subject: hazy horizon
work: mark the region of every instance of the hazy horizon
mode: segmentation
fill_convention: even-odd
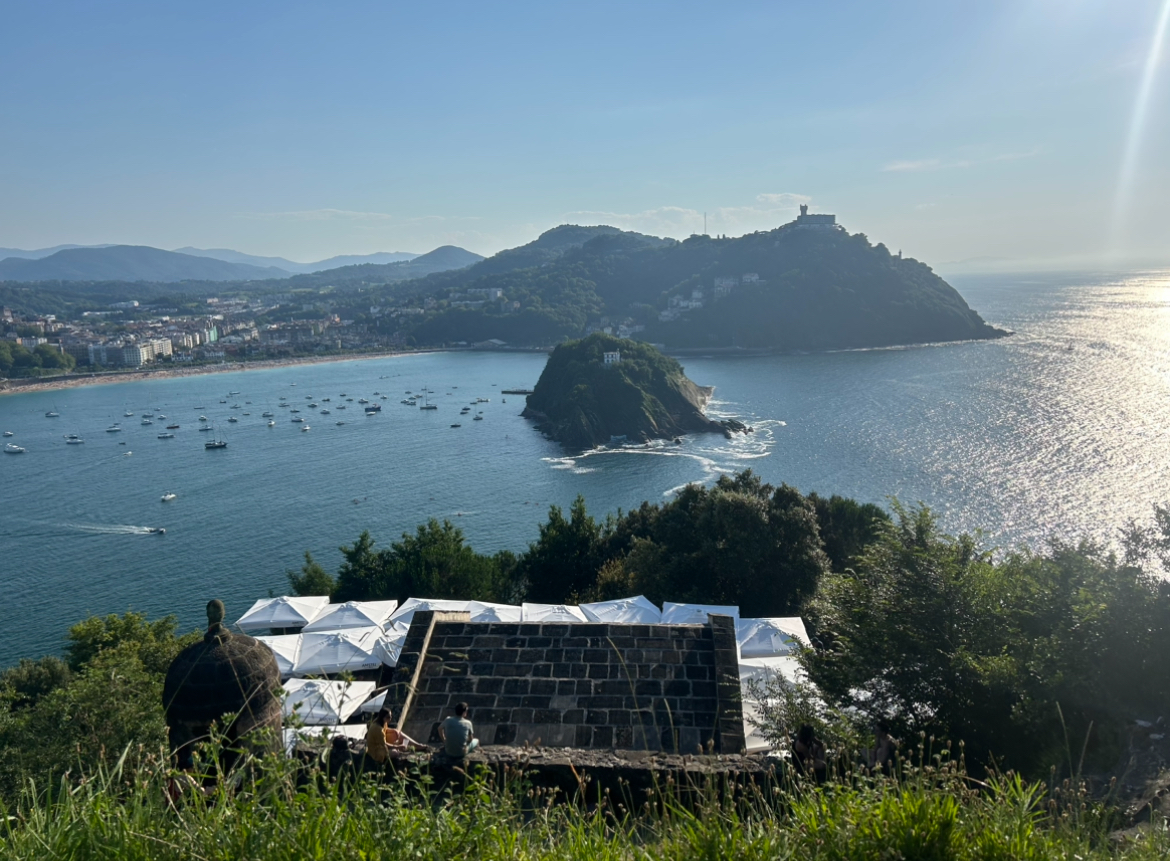
[[[718,10],[695,4],[591,5],[588,15],[532,3],[504,7],[265,4],[176,9],[140,3],[25,5],[9,8],[0,38],[1,106],[8,121],[0,140],[0,246],[29,249],[63,244],[219,248],[301,262],[386,251],[424,252],[449,243],[485,255],[523,244],[557,223],[604,224],[677,239],[701,232],[739,235],[790,221],[800,203],[835,214],[844,226],[942,269],[1114,269],[1170,265],[1170,214],[1160,204],[1170,190],[1170,68],[1164,43],[1170,0],[1032,2],[955,7],[919,2],[798,7],[746,3]]]

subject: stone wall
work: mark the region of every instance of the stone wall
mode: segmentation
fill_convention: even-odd
[[[416,612],[394,674],[387,702],[393,707],[399,728],[420,741],[437,742],[436,728],[458,702],[467,702],[482,745],[542,744],[547,747],[667,751],[673,753],[697,753],[700,748],[735,754],[743,748],[743,725],[733,619],[713,615],[707,625],[516,623],[470,623],[466,613]]]

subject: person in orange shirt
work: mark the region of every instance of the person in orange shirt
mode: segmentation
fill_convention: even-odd
[[[366,754],[381,766],[387,762],[390,752],[404,752],[412,750],[429,750],[426,746],[418,743],[405,734],[390,726],[391,716],[390,709],[382,709],[370,723],[367,731]]]

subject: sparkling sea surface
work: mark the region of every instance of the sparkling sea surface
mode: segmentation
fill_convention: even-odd
[[[958,276],[950,281],[987,320],[1016,334],[998,341],[820,354],[742,358],[689,356],[682,361],[693,381],[717,387],[710,413],[744,419],[756,433],[729,440],[713,435],[688,437],[683,444],[570,455],[519,418],[523,396],[501,396],[500,389],[534,385],[546,356],[520,353],[437,353],[115,384],[0,397],[0,424],[27,453],[0,456],[0,573],[4,602],[0,665],[60,650],[67,626],[89,614],[135,610],[177,614],[186,629],[200,624],[207,599],[221,597],[234,620],[257,598],[286,590],[285,570],[298,568],[307,549],[332,571],[341,560],[337,549],[367,528],[381,546],[430,517],[452,519],[478,551],[524,550],[552,504],[566,506],[581,492],[595,515],[669,497],[682,485],[750,467],[768,481],[885,504],[890,496],[931,505],[949,531],[983,529],[987,544],[1004,547],[1084,534],[1111,541],[1128,518],[1148,519],[1153,502],[1170,502],[1170,271],[1119,275]],[[440,409],[428,412],[400,404],[408,389],[419,394],[426,386]],[[200,414],[229,441],[227,449],[205,451]],[[283,394],[312,428],[305,433],[278,404]],[[383,404],[382,414],[364,417],[360,397]],[[491,399],[460,418],[459,409],[479,397]],[[153,411],[168,416],[144,427],[141,415]],[[65,434],[79,434],[84,445],[65,445]],[[156,437],[175,422],[175,439]],[[271,429],[261,412],[276,413]]]

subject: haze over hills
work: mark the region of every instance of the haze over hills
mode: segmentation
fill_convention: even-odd
[[[109,248],[112,244],[85,245],[63,244],[46,248],[28,250],[22,249],[0,247],[0,261],[12,257],[27,259],[41,259],[62,250],[78,248]]]
[[[480,256],[453,246],[444,246],[425,255],[402,252],[383,252],[367,255],[344,255],[309,264],[244,254],[227,249],[167,251],[147,246],[112,245],[108,246],[66,246],[36,257],[12,255],[0,260],[0,280],[28,282],[41,281],[116,281],[170,283],[182,281],[253,281],[263,279],[287,279],[299,271],[310,274],[338,269],[364,270],[367,266],[377,273],[382,267],[406,267],[388,270],[386,280],[406,280],[449,269],[462,267],[484,259]],[[30,255],[38,252],[19,252]]]
[[[248,254],[229,249],[201,249],[188,246],[174,250],[178,253],[211,258],[233,263],[241,263],[264,267],[275,267],[292,274],[304,274],[346,266],[364,264],[385,264],[411,260],[421,255],[408,252],[378,252],[361,255],[340,255],[311,263],[301,263],[281,257],[268,257]],[[0,249],[1,256],[4,249]]]
[[[114,245],[102,248],[74,248],[58,251],[44,258],[31,260],[12,257],[0,261],[0,279],[14,281],[100,281],[119,280],[130,281],[173,282],[189,280],[220,281],[253,280],[262,278],[287,277],[287,273],[274,267],[262,267],[167,251],[147,246]]]

